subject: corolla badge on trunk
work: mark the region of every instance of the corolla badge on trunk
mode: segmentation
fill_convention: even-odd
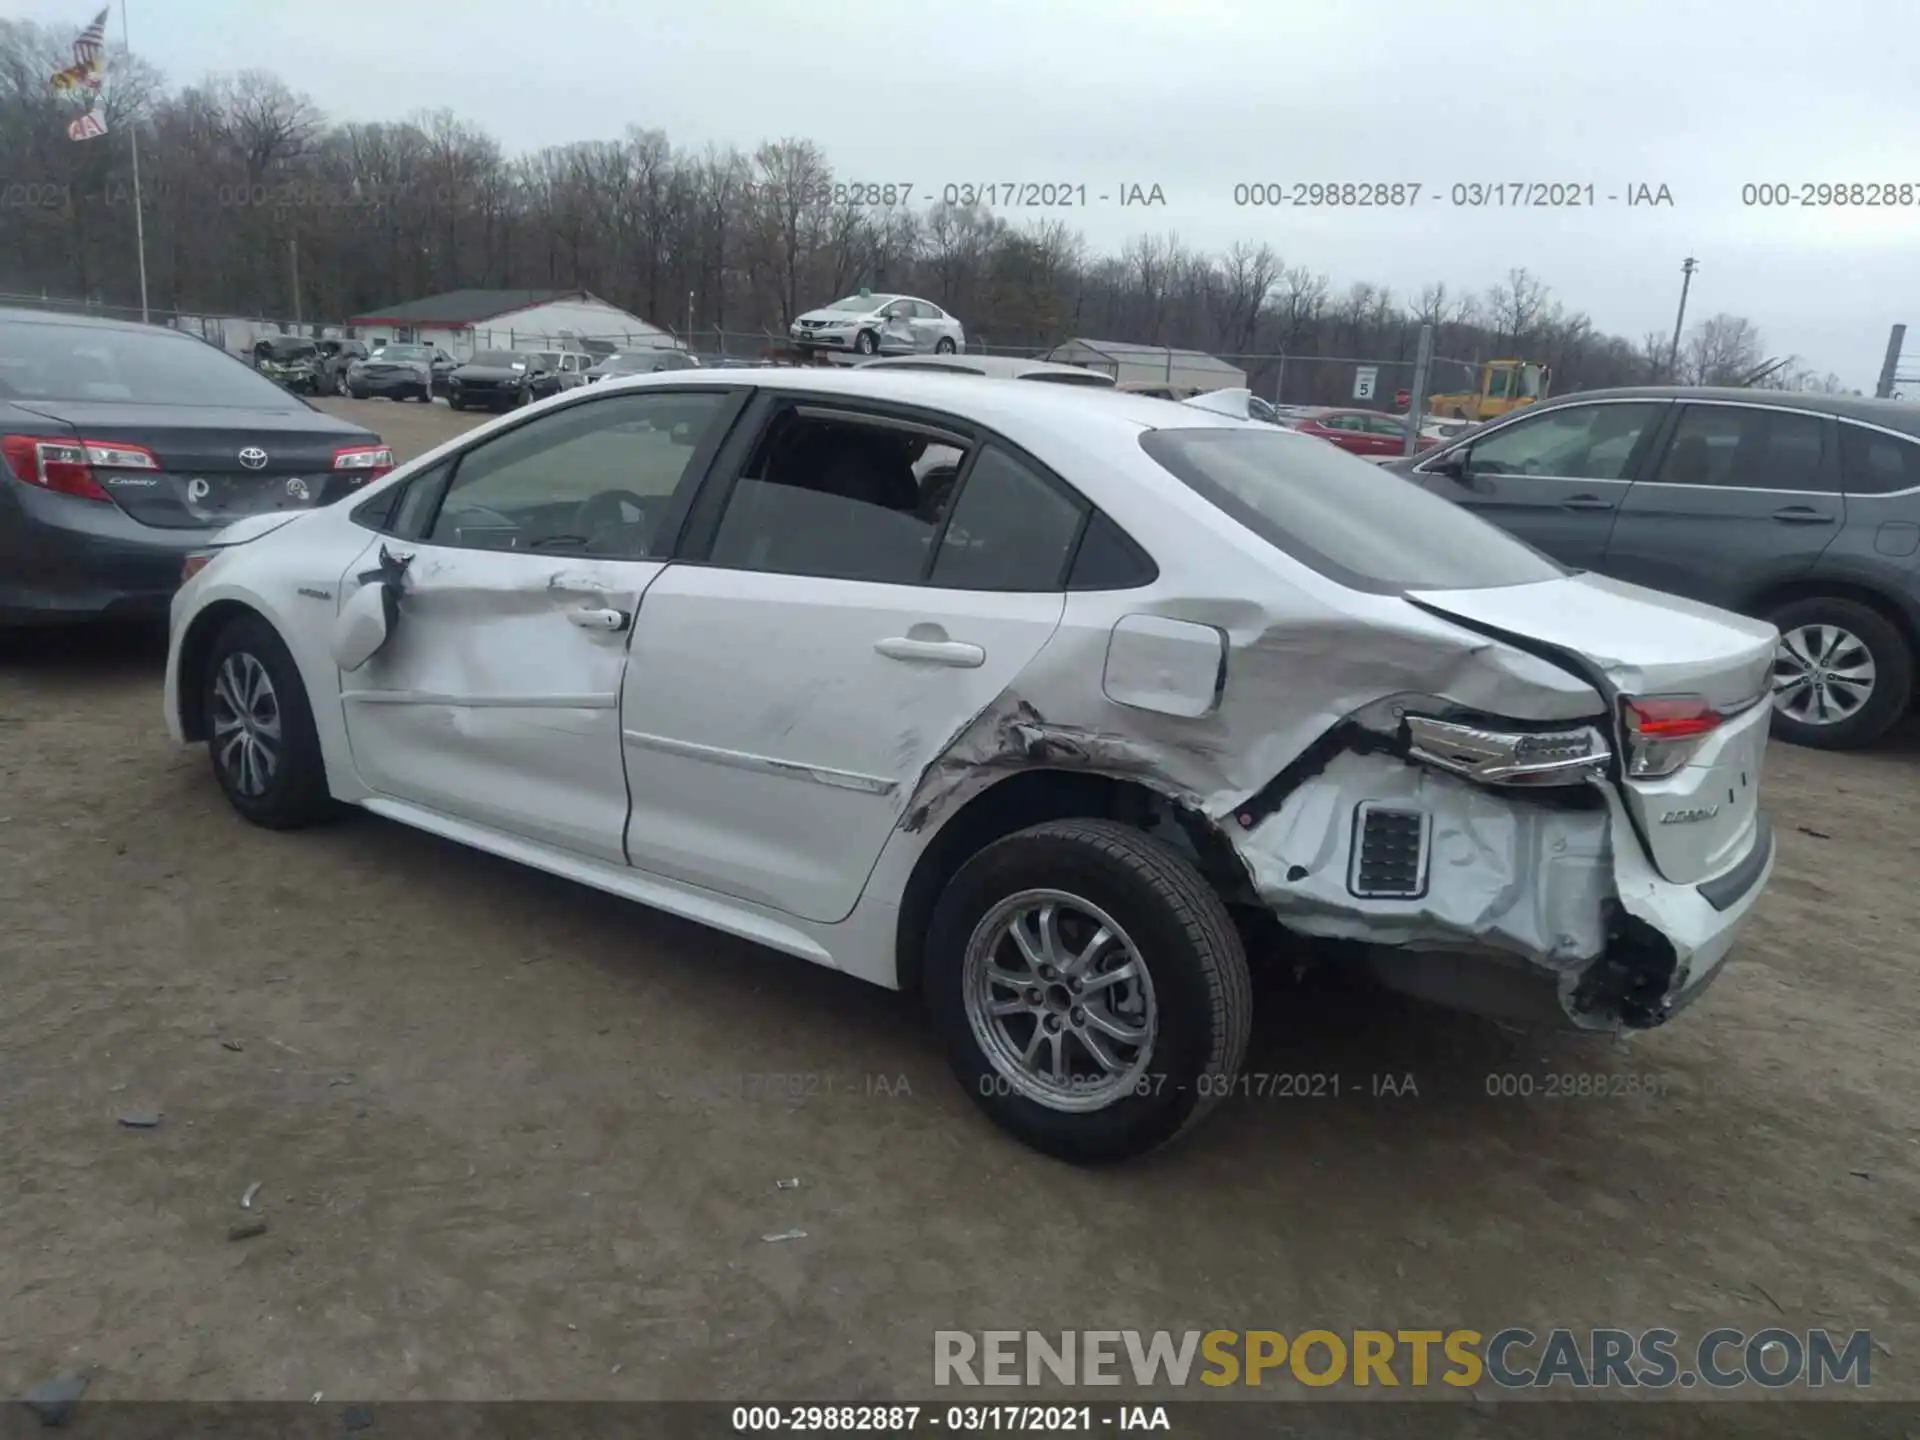
[[[1684,824],[1701,822],[1714,818],[1718,813],[1720,806],[1716,804],[1708,807],[1684,808],[1670,811],[1662,816],[1660,823],[1664,825]]]
[[[268,462],[269,456],[264,450],[256,446],[249,446],[240,450],[237,457],[242,465],[248,469],[257,470],[264,468]]]

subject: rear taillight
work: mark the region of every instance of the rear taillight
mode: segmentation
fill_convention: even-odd
[[[1629,778],[1663,778],[1684,767],[1704,739],[1721,725],[1725,717],[1706,700],[1696,696],[1667,696],[1623,699],[1622,717],[1627,739]]]
[[[361,485],[385,475],[396,466],[390,446],[355,446],[336,450],[331,469],[337,472],[350,472],[352,485]]]
[[[92,440],[64,440],[22,435],[0,436],[0,449],[13,476],[21,482],[54,492],[91,500],[112,501],[95,476],[95,469],[158,471],[158,459],[144,447],[127,443]]]
[[[189,553],[183,562],[182,583],[193,578],[197,574],[213,559],[216,552],[210,551]]]

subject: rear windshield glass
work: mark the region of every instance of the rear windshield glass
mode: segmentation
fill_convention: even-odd
[[[1486,588],[1551,580],[1570,573],[1511,536],[1411,481],[1314,439],[1262,428],[1176,428],[1145,432],[1140,443],[1154,460],[1210,503],[1278,549],[1349,588],[1390,594],[1404,590]]]
[[[309,408],[247,364],[206,343],[167,329],[139,330],[37,322],[0,323],[0,399],[112,402],[163,405],[209,405],[298,412]]]

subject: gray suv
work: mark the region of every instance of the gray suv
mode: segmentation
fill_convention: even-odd
[[[1830,749],[1856,748],[1876,740],[1907,712],[1914,698],[1914,655],[1920,632],[1920,407],[1885,401],[1763,390],[1646,387],[1578,393],[1534,406],[1390,467],[1479,514],[1566,564],[1770,620],[1782,632],[1773,675],[1776,735],[1796,743]]]

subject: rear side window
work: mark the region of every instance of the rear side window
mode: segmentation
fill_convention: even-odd
[[[1674,428],[1673,437],[1654,477],[1655,483],[1807,492],[1828,489],[1822,464],[1824,421],[1816,416],[1746,406],[1685,405]]]
[[[1349,588],[1386,594],[1411,589],[1486,588],[1542,582],[1571,573],[1513,537],[1412,481],[1329,445],[1287,432],[1252,428],[1166,428],[1145,433],[1139,442],[1150,457],[1204,499],[1279,550]]]
[[[1858,495],[1880,495],[1920,488],[1920,443],[1847,423],[1839,425],[1842,490]]]
[[[965,480],[945,530],[929,581],[933,586],[953,589],[1040,592],[1063,590],[1068,562],[1086,509],[1042,476],[1000,448],[990,445],[979,454]]]

